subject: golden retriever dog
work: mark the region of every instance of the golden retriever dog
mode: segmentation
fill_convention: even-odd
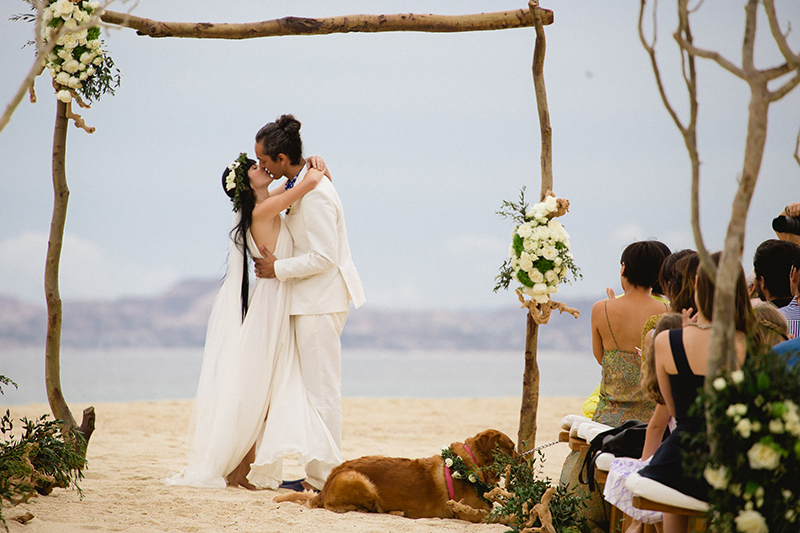
[[[380,456],[368,456],[344,462],[331,472],[322,490],[317,494],[311,491],[282,494],[273,499],[277,502],[291,501],[304,504],[312,508],[323,508],[338,512],[356,511],[394,514],[412,518],[457,518],[479,523],[492,505],[477,493],[472,483],[462,479],[452,479],[453,495],[449,494],[445,461],[440,454],[432,457],[417,459],[395,458]],[[482,481],[491,486],[496,485],[500,478],[487,468],[493,463],[496,446],[506,454],[517,457],[513,441],[502,432],[490,428],[463,442],[451,443],[451,450],[463,460],[467,467],[478,472]],[[450,499],[478,512],[465,512],[460,505],[457,511]]]

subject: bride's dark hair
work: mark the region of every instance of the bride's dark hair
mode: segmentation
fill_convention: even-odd
[[[302,143],[299,132],[301,124],[292,114],[286,114],[279,117],[276,122],[270,123],[262,127],[258,132],[256,136],[256,141],[262,145],[263,153],[275,160],[280,153],[284,154],[289,158],[290,164],[295,165],[299,164],[302,158]]]
[[[237,226],[232,229],[230,235],[238,247],[242,251],[243,257],[241,292],[242,321],[246,315],[248,309],[249,291],[249,279],[248,262],[249,251],[247,247],[247,233],[252,223],[252,213],[255,206],[255,194],[250,185],[248,171],[257,163],[249,157],[246,161],[245,170],[242,175],[245,187],[228,189],[225,182],[231,170],[226,168],[222,176],[222,186],[226,194],[232,201],[239,190],[240,210],[241,216]]]

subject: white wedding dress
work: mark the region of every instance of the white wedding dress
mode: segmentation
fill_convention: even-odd
[[[238,245],[231,243],[228,272],[214,303],[208,326],[202,369],[189,427],[189,459],[184,471],[166,480],[168,484],[210,488],[226,488],[225,476],[237,466],[256,442],[256,457],[247,480],[260,488],[276,488],[281,483],[283,455],[297,453],[300,463],[316,460],[337,464],[342,462],[341,453],[332,436],[307,397],[289,317],[290,285],[273,279],[256,278],[250,297],[247,315],[242,323],[240,297],[243,255]],[[274,255],[279,259],[292,256],[292,239],[282,220]],[[248,232],[248,248],[254,257],[261,257],[256,244]],[[233,225],[239,222],[236,214]]]

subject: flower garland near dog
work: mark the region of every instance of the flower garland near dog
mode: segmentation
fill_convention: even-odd
[[[452,478],[465,480],[472,484],[476,492],[481,498],[493,488],[481,480],[480,473],[468,467],[461,457],[456,454],[452,451],[451,446],[443,449],[441,455],[445,462],[445,466],[450,469]]]
[[[703,393],[698,401],[706,404],[709,414],[712,450],[710,457],[696,457],[694,463],[712,487],[710,504],[713,515],[711,526],[714,531],[746,533],[774,533],[800,530],[800,406],[800,366],[788,367],[786,357],[767,352],[748,357],[742,369],[715,378],[711,394]]]
[[[504,201],[503,208],[497,213],[518,223],[512,234],[512,241],[509,252],[509,258],[505,261],[497,278],[497,285],[494,290],[501,288],[507,289],[513,279],[521,284],[518,290],[539,304],[547,304],[551,294],[558,291],[557,287],[571,272],[574,280],[580,279],[579,268],[575,265],[570,248],[569,235],[561,224],[554,218],[563,214],[568,210],[569,202],[563,199],[557,199],[551,192],[544,200],[530,208],[523,197],[526,189],[522,188],[519,203]]]

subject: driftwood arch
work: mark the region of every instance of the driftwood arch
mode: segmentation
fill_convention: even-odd
[[[535,27],[536,33],[532,70],[541,134],[541,200],[553,189],[551,131],[543,71],[546,46],[544,26],[554,23],[553,11],[539,7],[538,0],[530,0],[527,9],[457,16],[423,14],[359,15],[313,18],[289,17],[261,22],[236,24],[193,22],[163,22],[112,11],[102,12],[102,23],[133,29],[140,35],[158,38],[241,39],[293,35],[319,35],[337,33],[363,32],[367,33],[409,31],[445,33],[483,31],[528,27]],[[85,126],[79,116],[72,113],[71,104],[59,101],[53,147],[53,180],[55,199],[46,267],[45,285],[48,313],[48,330],[46,346],[46,385],[49,402],[54,415],[71,427],[78,426],[60,390],[60,341],[62,310],[58,282],[58,271],[69,191],[66,179],[65,164],[67,123],[71,119],[90,134],[94,130]],[[523,302],[528,312],[522,399],[518,437],[519,450],[524,451],[534,447],[539,394],[539,372],[536,357],[539,324],[545,324],[552,308],[550,304],[537,305],[530,302]],[[94,408],[85,409],[80,430],[88,440],[94,428]],[[20,90],[0,121],[0,130],[5,125],[24,92]],[[35,63],[21,89],[30,86],[43,67]]]

